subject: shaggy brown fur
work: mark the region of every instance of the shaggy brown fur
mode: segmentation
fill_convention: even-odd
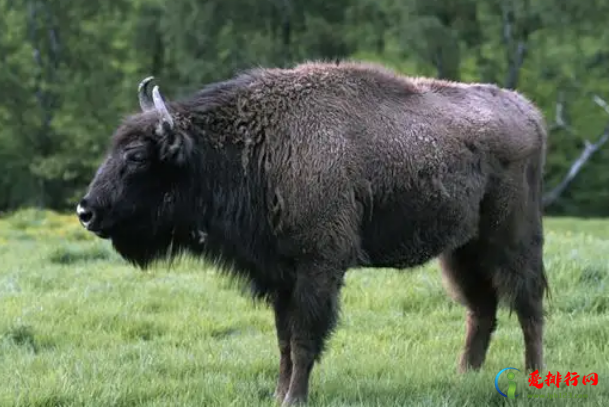
[[[115,248],[127,259],[145,268],[154,258],[170,257],[183,250],[223,262],[226,269],[251,280],[255,295],[268,299],[275,311],[280,360],[276,397],[286,404],[307,400],[310,373],[337,321],[339,293],[346,269],[359,266],[409,268],[438,257],[451,292],[467,307],[467,334],[459,369],[479,368],[483,363],[496,321],[498,302],[504,299],[518,316],[524,335],[526,369],[542,367],[543,294],[547,287],[542,256],[543,237],[541,207],[542,174],[546,145],[545,123],[538,109],[519,93],[484,84],[467,84],[400,76],[380,66],[353,62],[338,64],[308,62],[289,69],[254,69],[226,82],[210,85],[186,100],[166,104],[172,120],[162,120],[157,111],[147,111],[128,118],[116,132],[111,150],[79,208],[82,223],[100,236],[111,238]]]

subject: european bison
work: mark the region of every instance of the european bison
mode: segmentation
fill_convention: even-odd
[[[545,122],[538,108],[518,93],[485,84],[468,84],[402,76],[377,65],[353,62],[333,63],[307,62],[290,69],[253,69],[224,82],[208,85],[188,99],[165,103],[156,85],[147,97],[148,77],[139,86],[141,112],[126,119],[113,136],[111,149],[76,211],[83,225],[98,236],[111,239],[114,248],[127,260],[144,269],[155,259],[168,258],[185,251],[221,262],[223,269],[250,280],[255,298],[268,300],[274,310],[280,357],[276,397],[286,405],[307,400],[310,373],[337,321],[339,291],[347,268],[364,267],[412,268],[439,256],[444,276],[454,294],[467,308],[467,333],[459,370],[478,369],[483,363],[496,321],[498,302],[503,299],[518,316],[524,336],[526,369],[542,367],[543,296],[548,287],[542,257],[543,240],[541,196],[546,140]]]

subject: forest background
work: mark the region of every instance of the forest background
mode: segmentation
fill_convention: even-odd
[[[539,105],[547,118],[550,135],[545,180],[547,214],[586,217],[609,216],[609,114],[609,2],[602,0],[301,0],[116,0],[104,2],[77,0],[0,0],[0,212],[31,206],[71,212],[104,155],[112,131],[123,117],[139,108],[135,91],[140,80],[151,74],[159,79],[165,98],[179,98],[211,82],[226,79],[240,71],[255,66],[289,66],[308,59],[350,58],[379,62],[408,75],[424,75],[454,80],[488,82],[520,91]]]

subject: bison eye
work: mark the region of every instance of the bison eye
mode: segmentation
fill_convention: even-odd
[[[147,155],[145,151],[139,150],[135,150],[137,151],[128,151],[125,155],[126,160],[136,162],[142,162],[146,160],[147,159]]]

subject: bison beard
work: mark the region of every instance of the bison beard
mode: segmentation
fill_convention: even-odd
[[[548,287],[542,258],[543,236],[541,209],[542,174],[546,145],[545,123],[539,111],[521,95],[489,85],[452,83],[430,79],[401,77],[378,66],[347,62],[342,64],[306,63],[291,69],[255,69],[228,81],[210,85],[188,99],[165,104],[156,86],[151,99],[147,94],[148,78],[141,83],[139,94],[143,112],[128,118],[117,130],[108,156],[76,210],[84,226],[98,235],[110,238],[116,250],[126,259],[144,269],[157,259],[170,259],[185,251],[217,262],[222,270],[249,279],[254,295],[273,306],[280,357],[275,397],[285,405],[308,400],[310,374],[337,322],[340,292],[346,269],[360,266],[410,268],[438,256],[447,288],[467,309],[467,332],[459,370],[479,369],[483,364],[494,328],[499,301],[503,300],[517,313],[524,336],[526,369],[533,370],[542,367],[543,296]]]

